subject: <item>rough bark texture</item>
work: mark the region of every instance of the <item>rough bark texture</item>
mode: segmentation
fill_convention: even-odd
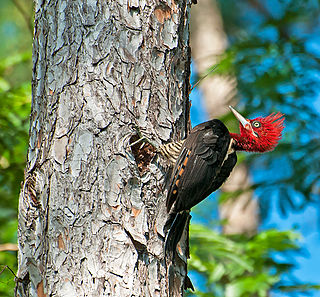
[[[168,296],[168,285],[163,257],[163,241],[161,228],[167,216],[162,206],[165,199],[163,184],[165,171],[151,147],[131,149],[128,144],[137,138],[137,129],[158,144],[183,138],[188,129],[189,107],[188,97],[189,87],[189,1],[165,1],[149,0],[69,1],[65,0],[47,1],[37,0],[35,10],[35,19],[33,85],[30,137],[25,181],[20,195],[18,239],[19,243],[19,266],[16,296]],[[174,296],[181,296],[185,267],[183,263],[177,268],[181,282]]]
[[[227,44],[227,39],[223,29],[223,22],[216,1],[208,0],[201,0],[192,10],[191,44],[192,48],[192,55],[199,73],[205,73],[209,67],[219,62],[219,56],[226,50]],[[246,233],[250,234],[255,233],[258,225],[258,205],[256,200],[252,199],[252,192],[244,192],[235,199],[231,200],[221,205],[219,209],[221,219],[227,219],[227,223],[224,227],[224,232],[229,234],[236,233]],[[224,114],[228,111],[228,105],[235,103],[234,99],[236,92],[236,81],[234,77],[229,77],[217,75],[207,78],[201,81],[200,88],[203,93],[204,100],[210,119],[215,118]],[[222,188],[223,191],[233,191],[247,189],[250,185],[248,170],[245,165],[238,164],[225,184]]]

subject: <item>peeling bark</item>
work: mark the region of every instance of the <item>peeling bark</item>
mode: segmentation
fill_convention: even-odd
[[[165,197],[163,182],[166,169],[151,149],[141,153],[151,158],[140,166],[130,146],[130,140],[139,131],[157,144],[184,138],[189,127],[189,74],[190,56],[188,27],[190,2],[168,0],[159,2],[155,0],[87,1],[38,1],[35,8],[35,21],[32,87],[33,91],[29,146],[24,185],[20,193],[18,238],[19,246],[19,264],[16,296],[168,296],[168,283],[163,251],[162,225],[166,219],[164,205]],[[177,263],[175,268],[181,271],[180,279],[182,285],[186,272],[185,265]],[[180,296],[184,293],[181,284],[173,296]]]

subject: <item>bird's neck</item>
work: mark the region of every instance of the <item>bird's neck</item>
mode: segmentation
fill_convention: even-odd
[[[249,141],[247,137],[242,136],[241,134],[231,133],[230,134],[231,137],[234,141],[233,148],[237,151],[246,151],[251,152],[255,151],[254,148],[252,141]]]

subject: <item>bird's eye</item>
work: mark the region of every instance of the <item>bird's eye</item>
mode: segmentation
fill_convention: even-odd
[[[255,121],[252,123],[253,127],[258,128],[261,126],[261,123],[257,121]]]

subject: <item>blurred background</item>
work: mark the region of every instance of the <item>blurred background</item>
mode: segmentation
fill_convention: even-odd
[[[18,197],[23,178],[28,139],[29,120],[31,96],[31,87],[32,65],[31,56],[33,24],[33,4],[31,0],[0,0],[0,47],[0,272],[8,265],[15,273],[17,269],[17,248],[16,244],[17,240],[17,219]],[[0,275],[0,296],[14,296],[14,275],[6,268]]]
[[[189,275],[197,290],[189,296],[225,296],[229,297],[262,296],[320,296],[320,257],[318,251],[320,244],[320,184],[319,180],[320,170],[320,95],[320,0],[253,0],[233,1],[198,0],[198,4],[192,6],[191,35],[192,57],[192,70],[191,85],[199,84],[190,93],[192,126],[212,118],[221,118],[232,132],[238,132],[238,123],[228,110],[227,105],[234,105],[245,117],[252,118],[280,111],[286,115],[284,137],[274,152],[266,154],[238,154],[238,163],[229,180],[219,191],[193,209],[191,228],[191,258],[189,264]],[[22,180],[27,147],[31,92],[32,63],[31,58],[33,15],[32,0],[0,0],[0,126],[0,272],[0,296],[13,296],[14,276],[5,266],[16,272],[16,236],[18,197]]]

